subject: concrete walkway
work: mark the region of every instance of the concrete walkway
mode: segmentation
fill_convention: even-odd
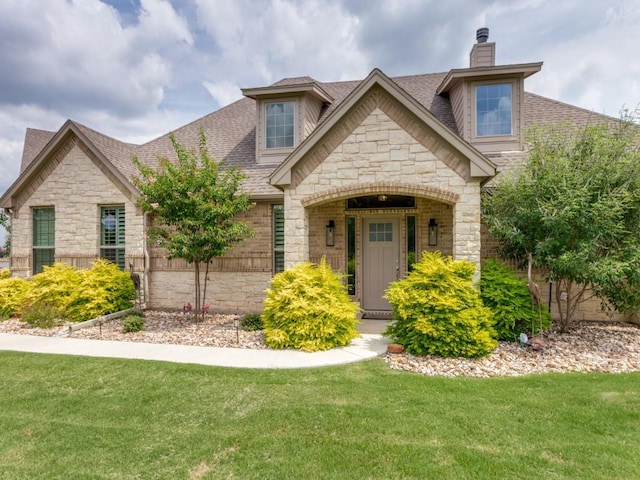
[[[264,350],[156,344],[78,339],[59,337],[47,337],[0,333],[0,350],[40,353],[151,360],[242,368],[307,368],[351,363],[375,357],[384,353],[389,340],[381,335],[364,333],[347,347],[333,349],[328,351],[309,353],[292,350]]]

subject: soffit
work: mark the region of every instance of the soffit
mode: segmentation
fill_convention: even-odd
[[[483,67],[479,67],[460,69],[454,69],[450,70],[437,88],[436,93],[440,95],[447,93],[456,85],[465,80],[488,80],[494,78],[503,78],[516,76],[520,76],[526,78],[540,71],[544,62],[535,62],[537,63],[518,64]]]

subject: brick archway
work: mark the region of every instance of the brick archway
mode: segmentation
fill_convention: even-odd
[[[305,208],[315,206],[350,197],[383,193],[422,197],[442,202],[450,205],[454,205],[459,202],[460,195],[437,187],[386,182],[374,182],[333,188],[325,191],[308,196],[301,201],[301,205]]]

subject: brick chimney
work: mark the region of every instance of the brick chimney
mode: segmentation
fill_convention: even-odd
[[[485,27],[477,30],[476,35],[477,43],[473,45],[470,54],[470,68],[479,67],[495,66],[495,42],[488,42],[489,34],[489,29]]]

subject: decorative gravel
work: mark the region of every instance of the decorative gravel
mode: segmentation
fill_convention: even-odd
[[[197,319],[195,315],[171,312],[155,311],[146,311],[144,329],[139,332],[123,333],[122,320],[118,319],[107,321],[102,324],[81,329],[72,333],[68,338],[80,338],[87,339],[166,344],[265,349],[262,331],[248,332],[234,326],[234,319],[240,319],[239,315],[206,314],[204,320],[200,315]],[[33,328],[28,324],[15,319],[11,319],[0,323],[0,332],[49,336],[62,336],[66,334],[71,323],[65,322],[51,329],[45,329]]]
[[[552,372],[605,372],[612,373],[640,371],[640,326],[635,324],[586,322],[577,324],[570,333],[551,332],[546,338],[548,345],[543,351],[537,351],[512,343],[501,342],[496,350],[487,357],[469,360],[460,358],[418,357],[406,353],[396,354],[386,354],[381,356],[391,368],[430,376],[477,377],[517,376],[530,374]],[[119,319],[76,331],[69,337],[77,338],[137,342],[260,349],[265,348],[262,331],[248,332],[234,328],[234,320],[240,316],[215,314],[196,320],[193,315],[172,312],[146,311],[145,316],[145,326],[143,331],[134,333],[122,333],[122,323]],[[51,329],[38,329],[16,319],[0,321],[0,332],[48,336],[61,336],[67,334],[70,323],[63,323]]]
[[[498,347],[489,356],[477,359],[445,358],[428,356],[418,357],[405,353],[384,355],[385,361],[394,369],[416,372],[427,376],[471,377],[519,376],[538,373],[557,372],[602,372],[615,373],[640,371],[640,326],[632,324],[612,323],[582,323],[576,325],[570,333],[550,333],[547,338],[548,347],[543,350],[535,351],[528,347],[522,347],[517,343],[500,342]]]

